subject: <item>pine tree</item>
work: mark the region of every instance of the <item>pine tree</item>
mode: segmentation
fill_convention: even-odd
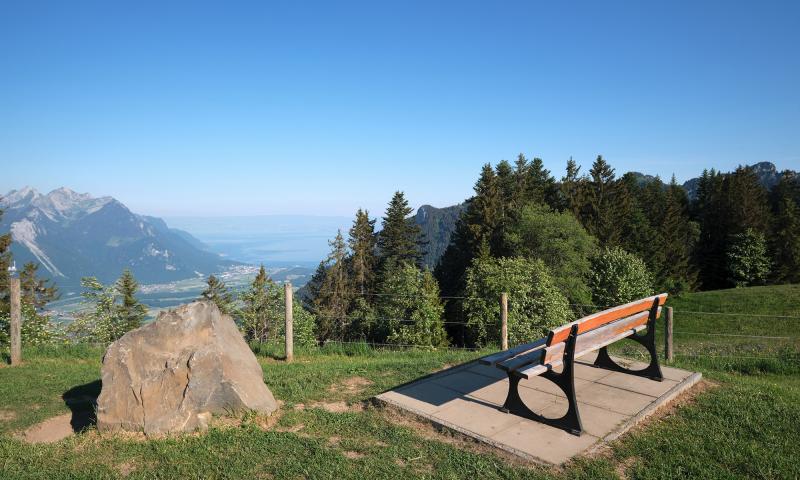
[[[789,189],[777,188],[779,196],[771,242],[775,267],[773,273],[773,280],[779,283],[795,283],[800,282],[800,207],[789,193]]]
[[[396,191],[388,206],[382,224],[382,229],[378,236],[377,242],[381,265],[392,262],[404,261],[419,264],[423,256],[419,247],[420,233],[419,226],[406,220],[414,210],[408,206],[403,192]]]
[[[326,260],[325,269],[325,277],[313,302],[314,308],[317,314],[317,334],[321,341],[332,339],[339,340],[345,338],[348,321],[347,315],[351,301],[353,297],[347,269],[347,247],[342,234],[339,230],[335,239],[329,242],[331,251]]]
[[[375,251],[376,245],[376,236],[374,230],[376,220],[370,219],[368,211],[359,209],[353,224],[349,231],[349,245],[351,253],[350,262],[350,273],[355,291],[361,294],[365,294],[373,289],[377,263]]]
[[[233,311],[234,298],[233,294],[223,281],[211,273],[207,280],[207,285],[205,289],[201,294],[201,299],[213,301],[223,314],[231,314]]]
[[[32,262],[28,262],[23,267],[19,274],[20,280],[22,302],[37,308],[43,308],[46,304],[59,298],[58,288],[49,280],[38,277],[38,270],[39,264]]]
[[[656,273],[656,283],[659,290],[666,290],[672,293],[677,293],[694,290],[697,275],[692,263],[693,249],[697,239],[697,227],[692,225],[688,216],[688,200],[685,190],[678,185],[673,174],[673,176],[667,191],[664,216],[660,223],[660,236],[664,254],[664,260],[661,270]]]
[[[243,332],[246,339],[251,340],[265,341],[275,338],[279,329],[285,306],[283,300],[283,291],[272,280],[267,274],[265,268],[261,265],[258,273],[249,287],[240,297],[242,306],[239,312]]]
[[[549,171],[544,166],[542,159],[538,158],[534,158],[531,162],[528,169],[528,180],[526,184],[526,196],[527,203],[542,203],[546,204],[552,208],[559,208],[558,195],[558,187],[554,178]]]
[[[726,204],[723,200],[723,176],[713,169],[703,171],[698,183],[697,196],[692,205],[693,215],[700,227],[700,232],[695,253],[695,264],[698,268],[700,284],[705,290],[729,287],[725,257],[730,229],[730,217],[726,209]]]
[[[582,222],[585,228],[599,240],[602,246],[609,246],[618,245],[621,237],[621,227],[617,221],[620,215],[625,215],[620,210],[625,208],[627,200],[626,193],[615,179],[614,169],[604,160],[602,156],[598,156],[589,172],[590,179],[587,186],[588,200],[586,207],[582,213]]]
[[[583,210],[586,203],[585,194],[585,179],[580,176],[580,166],[570,157],[567,163],[565,176],[561,179],[561,208],[571,211],[576,218],[581,219]]]
[[[147,309],[135,296],[139,287],[138,283],[129,269],[125,269],[122,275],[116,282],[114,287],[118,295],[121,296],[122,303],[117,306],[118,321],[126,332],[140,327],[147,314]]]

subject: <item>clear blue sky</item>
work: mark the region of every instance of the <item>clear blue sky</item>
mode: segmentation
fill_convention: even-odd
[[[457,1],[452,2],[186,2],[75,2],[3,1],[0,10],[0,193],[28,184],[45,191],[62,185],[99,195],[113,195],[138,212],[159,215],[238,215],[284,213],[351,215],[360,205],[379,215],[395,189],[405,190],[412,204],[450,205],[467,197],[483,163],[514,158],[519,152],[541,157],[558,178],[570,155],[587,168],[597,154],[603,154],[619,172],[634,170],[686,180],[707,167],[733,169],[737,164],[771,160],[781,168],[800,168],[800,1],[644,2]]]

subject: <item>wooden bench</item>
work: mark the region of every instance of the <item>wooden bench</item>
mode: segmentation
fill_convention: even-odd
[[[593,366],[644,377],[659,381],[663,379],[655,347],[655,323],[667,298],[666,293],[639,300],[596,313],[551,330],[546,338],[522,345],[481,358],[480,363],[497,367],[507,373],[509,381],[509,390],[502,411],[557,427],[579,436],[583,430],[576,400],[574,382],[574,359],[598,349],[599,351]],[[569,404],[566,414],[559,418],[546,418],[531,411],[525,404],[519,394],[519,381],[540,375],[553,382],[564,392]],[[642,370],[631,370],[619,365],[608,356],[607,345],[626,338],[632,339],[645,347],[650,355],[650,364]],[[560,373],[554,370],[562,366]]]

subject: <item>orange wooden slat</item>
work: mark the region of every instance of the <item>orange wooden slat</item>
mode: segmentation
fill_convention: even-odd
[[[593,314],[552,330],[549,335],[547,345],[550,346],[565,341],[569,335],[571,327],[576,324],[578,325],[578,334],[584,333],[611,322],[641,312],[650,310],[657,301],[659,306],[663,305],[666,301],[668,294],[664,293],[656,296],[649,297]]]

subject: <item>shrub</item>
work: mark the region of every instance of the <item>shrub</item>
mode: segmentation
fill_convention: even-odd
[[[49,316],[39,314],[34,306],[27,303],[22,303],[22,322],[20,335],[23,346],[40,346],[49,345],[57,343],[61,337],[59,328],[51,321]],[[0,314],[0,345],[8,345],[10,341],[10,314]]]
[[[763,284],[766,280],[770,272],[770,263],[767,253],[767,248],[765,238],[763,234],[752,229],[748,229],[744,232],[733,236],[729,249],[726,255],[728,271],[730,276],[730,281],[737,287],[742,287]]]
[[[605,307],[614,306],[652,295],[653,291],[653,280],[645,264],[639,257],[618,247],[605,248],[592,258],[591,264],[590,286],[594,305]]]
[[[530,204],[522,209],[518,220],[506,235],[507,241],[514,255],[542,260],[548,268],[555,283],[573,305],[584,305],[590,302],[591,293],[586,283],[590,273],[590,258],[596,250],[596,240],[581,225],[571,212],[557,212],[544,205]]]
[[[544,336],[549,329],[568,322],[572,315],[567,299],[556,286],[544,263],[540,260],[521,258],[486,258],[476,260],[466,273],[466,284],[464,306],[468,331],[472,342],[478,346],[500,343],[500,309],[499,300],[502,292],[507,293],[509,299],[508,336],[510,345],[533,341]]]
[[[386,341],[393,344],[438,347],[446,346],[448,342],[442,321],[443,307],[439,298],[440,293],[438,284],[429,270],[421,271],[415,266],[404,262],[391,266],[386,270],[381,288],[381,295],[377,311],[387,326]]]

